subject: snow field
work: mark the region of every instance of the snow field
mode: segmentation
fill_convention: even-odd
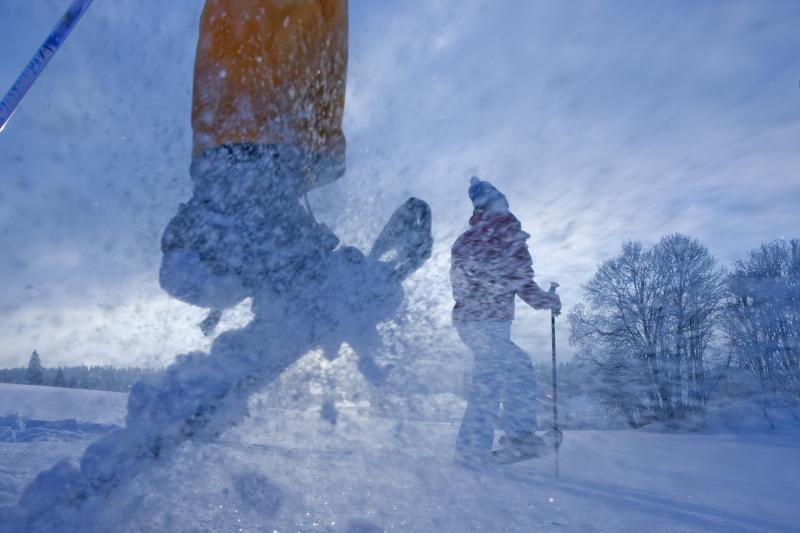
[[[340,408],[335,426],[321,417],[319,411],[270,410],[254,400],[249,418],[210,445],[187,443],[170,460],[148,470],[112,497],[83,528],[93,530],[136,531],[313,531],[338,532],[419,531],[796,531],[800,518],[796,496],[800,491],[800,433],[754,434],[672,434],[625,431],[567,431],[560,455],[561,478],[553,478],[553,456],[478,472],[454,465],[451,452],[458,424],[366,417],[355,409]],[[124,412],[124,394],[0,385],[0,416],[48,413],[53,420],[72,418],[85,422],[118,420]],[[77,458],[95,435],[86,432],[81,438],[0,443],[0,505],[9,508],[34,476],[64,457]]]

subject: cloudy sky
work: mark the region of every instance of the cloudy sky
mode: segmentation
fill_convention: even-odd
[[[349,143],[347,176],[310,197],[316,213],[348,243],[367,249],[391,211],[411,194],[429,201],[434,212],[435,257],[409,281],[410,322],[422,353],[446,353],[457,342],[449,325],[448,248],[465,226],[471,208],[465,191],[471,174],[490,180],[508,195],[512,209],[530,234],[538,281],[559,280],[567,308],[581,298],[580,284],[628,238],[651,242],[669,232],[684,232],[702,240],[725,265],[763,241],[800,236],[800,8],[798,1],[635,1],[409,0],[397,2],[350,0],[350,60],[345,128]],[[202,0],[144,0],[116,2],[97,0],[24,102],[0,138],[0,367],[22,365],[36,347],[47,365],[90,363],[133,365],[169,363],[176,353],[207,346],[195,325],[205,312],[172,300],[160,291],[157,281],[160,233],[180,203],[189,197],[191,75]],[[6,91],[67,6],[68,0],[0,1],[0,90]],[[520,306],[514,329],[516,339],[538,362],[549,358],[548,317]],[[568,357],[567,330],[561,327],[562,353]]]

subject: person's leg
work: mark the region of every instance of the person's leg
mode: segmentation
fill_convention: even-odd
[[[537,426],[537,405],[538,389],[534,367],[528,355],[510,340],[510,326],[506,329],[496,329],[494,333],[501,334],[495,340],[498,353],[498,359],[502,365],[502,380],[503,384],[502,397],[503,410],[502,423],[506,435],[512,438],[522,438],[536,430]]]
[[[485,461],[488,457],[492,446],[495,425],[499,408],[501,386],[499,369],[494,357],[491,336],[480,321],[458,325],[458,330],[463,342],[474,352],[474,359],[471,384],[468,396],[468,404],[463,417],[456,443],[456,455],[461,460],[478,463]]]

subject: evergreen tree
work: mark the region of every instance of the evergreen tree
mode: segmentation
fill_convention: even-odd
[[[63,370],[60,366],[57,370],[56,376],[53,381],[53,386],[58,387],[66,387],[66,381]]]
[[[26,374],[26,383],[34,385],[40,385],[43,383],[44,371],[39,354],[35,349],[30,358]]]

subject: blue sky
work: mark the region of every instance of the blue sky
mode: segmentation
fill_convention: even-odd
[[[684,232],[701,239],[725,265],[763,241],[800,235],[800,3],[792,1],[633,1],[413,0],[398,2],[350,1],[350,61],[345,128],[349,144],[347,176],[310,197],[316,213],[347,242],[367,249],[391,211],[411,194],[429,201],[434,213],[435,256],[407,285],[410,315],[406,331],[421,353],[464,353],[449,325],[448,251],[471,212],[465,189],[472,174],[489,179],[508,195],[512,209],[530,234],[538,281],[559,280],[567,308],[580,298],[580,284],[628,238],[652,242],[667,232]],[[178,353],[207,345],[195,326],[205,313],[167,298],[157,286],[160,234],[179,203],[191,194],[189,179],[191,80],[201,0],[110,2],[97,0],[0,136],[0,366],[24,364],[32,348],[38,348],[46,364],[164,364]],[[0,4],[0,88],[5,92],[66,7],[68,0],[9,0]],[[549,357],[547,315],[519,307],[513,333],[538,362]],[[567,331],[559,328],[565,357]]]

